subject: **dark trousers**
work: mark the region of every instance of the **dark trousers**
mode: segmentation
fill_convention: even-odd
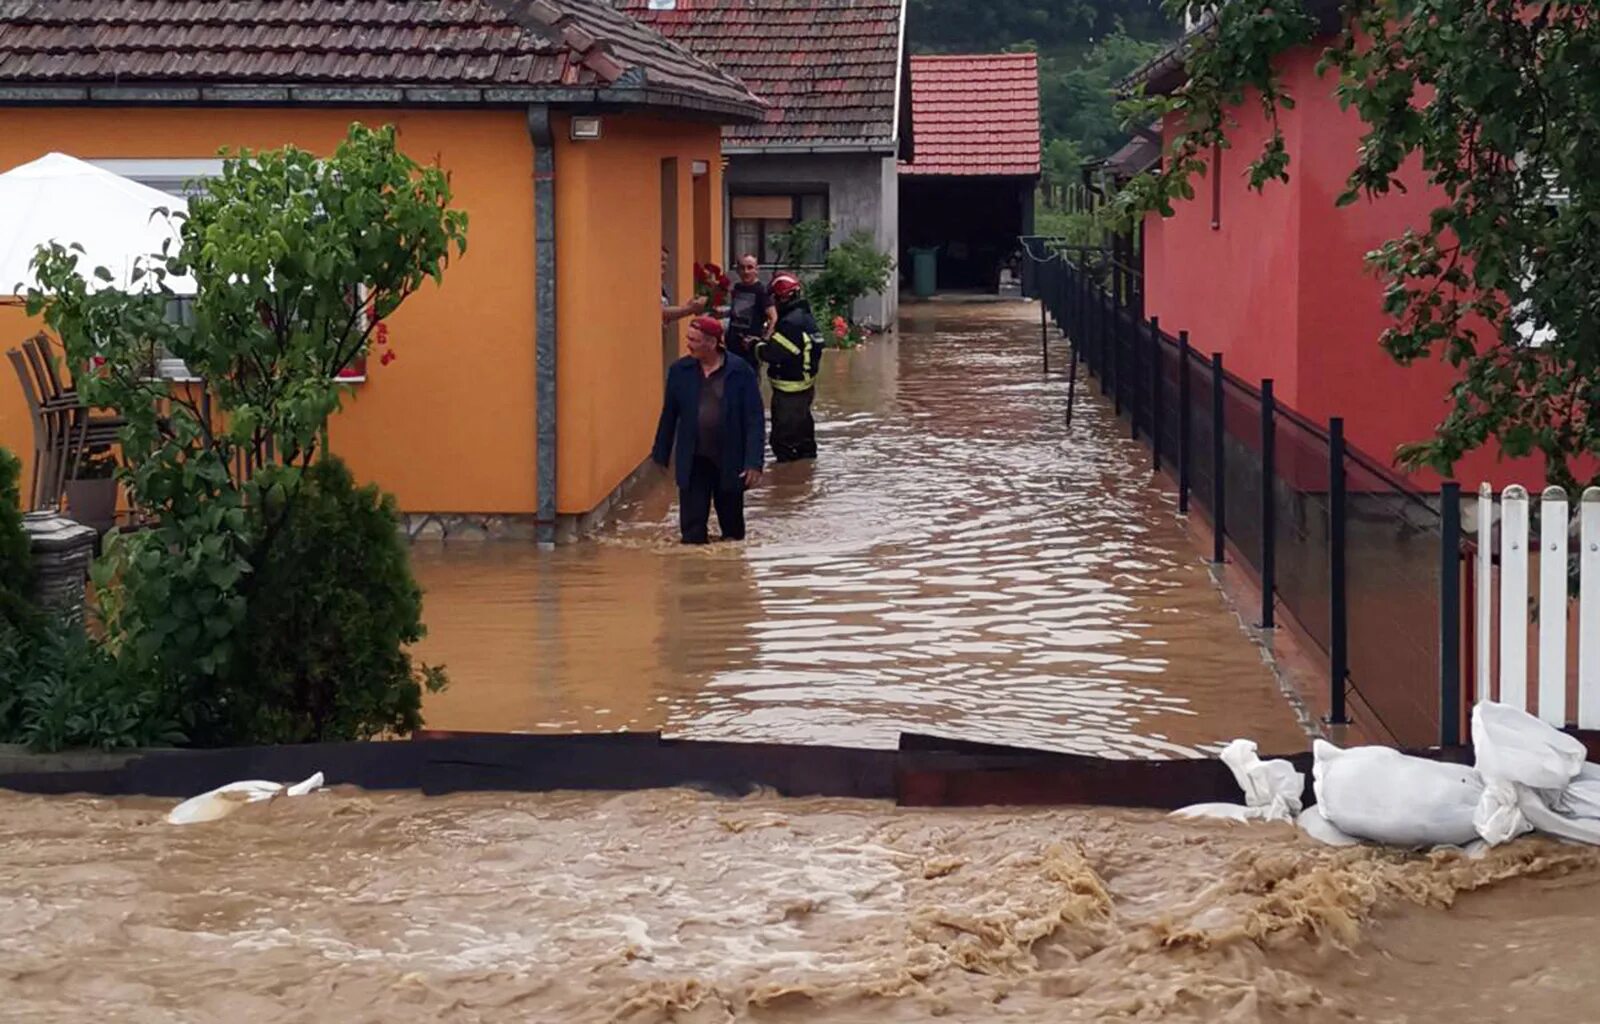
[[[731,490],[721,487],[721,470],[717,464],[705,458],[695,458],[692,464],[688,486],[679,489],[680,523],[682,542],[688,544],[704,544],[708,542],[708,524],[711,507],[714,503],[722,539],[743,540],[745,536],[744,489],[742,481],[735,483]]]
[[[775,389],[772,393],[770,442],[775,461],[782,463],[803,459],[814,459],[817,455],[814,421],[812,411],[815,389],[809,388],[801,392],[788,392]]]

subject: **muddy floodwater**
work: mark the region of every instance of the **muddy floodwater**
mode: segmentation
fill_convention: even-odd
[[[983,1021],[1562,1022],[1600,1019],[1600,972],[1593,970],[1593,931],[1600,914],[1600,859],[1592,849],[1525,839],[1473,861],[1455,853],[1417,855],[1317,847],[1288,827],[1180,823],[1145,813],[1093,811],[912,811],[869,802],[719,798],[687,791],[591,794],[417,796],[334,791],[244,808],[225,821],[179,828],[162,823],[170,802],[0,797],[0,1020],[31,1022],[470,1022]]]
[[[687,550],[676,545],[674,494],[665,480],[639,490],[600,538],[547,553],[509,544],[420,545],[413,550],[430,633],[421,655],[448,666],[454,685],[424,708],[431,728],[499,731],[655,730],[692,737],[891,747],[902,730],[1114,756],[1192,756],[1242,734],[1273,751],[1304,749],[1306,737],[1263,659],[1219,596],[1166,495],[1153,486],[1146,450],[1128,440],[1106,407],[1080,390],[1070,433],[1066,428],[1065,349],[1055,351],[1056,376],[1041,377],[1037,306],[926,306],[905,309],[899,334],[826,358],[818,395],[819,462],[779,467],[750,499],[748,543]]]

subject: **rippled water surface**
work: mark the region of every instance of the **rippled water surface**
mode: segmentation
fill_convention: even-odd
[[[1126,439],[1105,406],[1079,389],[1071,432],[1064,429],[1065,377],[1041,378],[1036,306],[914,306],[903,313],[900,335],[827,357],[817,405],[821,459],[779,468],[751,498],[749,542],[683,550],[676,543],[674,493],[663,479],[634,496],[601,538],[547,553],[507,544],[415,548],[430,632],[422,656],[448,665],[454,685],[425,708],[429,726],[442,729],[554,731],[636,729],[699,737],[891,746],[902,729],[1116,756],[1188,756],[1244,734],[1279,752],[1304,747],[1305,736],[1256,649],[1218,595],[1166,496],[1152,486],[1146,451]]]

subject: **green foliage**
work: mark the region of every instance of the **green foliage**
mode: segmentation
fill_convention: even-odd
[[[1450,473],[1461,456],[1493,441],[1509,456],[1542,454],[1549,482],[1572,491],[1599,482],[1592,457],[1600,452],[1600,328],[1594,283],[1600,254],[1600,165],[1592,141],[1600,128],[1600,25],[1587,4],[1525,4],[1507,0],[1415,0],[1398,8],[1387,0],[1345,0],[1343,31],[1325,46],[1318,70],[1337,73],[1336,95],[1365,125],[1340,204],[1385,194],[1421,180],[1440,196],[1426,223],[1407,226],[1366,259],[1385,284],[1384,308],[1395,319],[1379,341],[1400,364],[1441,357],[1459,372],[1449,411],[1431,439],[1401,448],[1402,462]],[[1179,114],[1184,125],[1168,163],[1125,193],[1124,213],[1171,215],[1174,200],[1193,196],[1192,177],[1203,172],[1203,155],[1213,144],[1226,145],[1230,108],[1249,97],[1261,106],[1273,130],[1249,166],[1252,185],[1288,178],[1290,159],[1275,116],[1294,102],[1278,78],[1276,56],[1312,38],[1314,26],[1298,0],[1236,0],[1220,7],[1217,31],[1189,58],[1189,85],[1176,96],[1144,98],[1133,106],[1136,115]],[[1166,0],[1173,17],[1201,3]]]
[[[57,751],[70,748],[120,748],[168,745],[184,740],[161,689],[147,677],[130,676],[76,624],[42,616],[27,626],[0,622],[0,742],[19,743],[40,751]]]
[[[0,447],[0,623],[14,618],[31,587],[31,563],[29,541],[22,527],[20,487],[21,462],[4,449]]]
[[[878,249],[871,232],[861,230],[828,251],[823,268],[806,283],[806,293],[824,326],[838,316],[852,323],[852,309],[856,301],[869,295],[881,293],[889,284],[896,264],[891,254]]]
[[[1008,0],[1002,4],[989,0],[909,0],[908,35],[914,52],[945,52],[972,53],[1024,49],[1057,52],[1087,45],[1115,30],[1119,24],[1138,37],[1151,38],[1171,33],[1160,0]]]
[[[1108,156],[1126,141],[1128,132],[1118,111],[1117,86],[1137,69],[1162,51],[1168,41],[1162,38],[1140,39],[1116,30],[1097,40],[1085,54],[1059,58],[1045,58],[1041,64],[1040,83],[1043,133],[1050,143],[1067,142],[1078,164],[1090,159]]]
[[[439,281],[452,255],[465,251],[466,214],[451,208],[448,178],[438,167],[421,167],[398,150],[393,127],[370,129],[356,123],[332,154],[322,159],[295,147],[233,154],[180,215],[181,251],[154,255],[142,264],[141,293],[89,287],[76,271],[81,250],[53,244],[38,251],[33,264],[41,287],[27,294],[28,308],[56,330],[74,366],[103,358],[103,369],[78,381],[89,404],[112,408],[128,421],[120,439],[128,495],[150,528],[110,538],[93,573],[108,646],[123,670],[174,695],[196,742],[241,742],[255,737],[233,709],[254,699],[237,692],[248,673],[249,624],[276,613],[260,604],[285,595],[256,584],[282,537],[293,534],[305,472],[319,457],[329,417],[339,406],[346,387],[334,377],[386,329],[379,325],[428,280]],[[177,357],[206,382],[212,416],[195,386],[150,379],[157,348]],[[169,277],[191,274],[199,289],[183,323],[168,320]],[[375,716],[366,726],[319,720],[318,730],[394,729],[409,719],[392,709],[369,704],[358,710]],[[293,730],[275,719],[260,726],[278,736]],[[302,708],[290,705],[283,714],[295,723]],[[267,462],[269,471],[242,471]]]
[[[268,482],[266,518],[285,523],[253,572],[247,611],[240,633],[240,654],[222,698],[205,705],[200,738],[208,742],[283,743],[361,739],[383,734],[405,734],[421,726],[421,694],[443,689],[442,670],[414,664],[404,648],[422,638],[421,594],[412,576],[393,499],[372,486],[357,487],[343,463],[329,457],[303,471],[279,467],[267,471],[268,477],[302,476],[295,486]],[[295,504],[292,516],[280,507],[292,499]]]
[[[795,225],[788,231],[771,236],[778,249],[778,265],[787,270],[798,272],[803,268],[823,262],[832,228],[828,221],[819,219],[803,220]]]

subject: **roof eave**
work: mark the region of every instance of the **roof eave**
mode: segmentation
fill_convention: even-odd
[[[1123,79],[1116,87],[1117,94],[1126,97],[1142,87],[1146,95],[1166,95],[1187,82],[1186,62],[1199,39],[1210,34],[1215,29],[1215,14],[1208,14],[1196,27],[1171,46]],[[1317,21],[1319,34],[1326,35],[1339,30],[1342,0],[1302,0],[1304,10]]]
[[[776,154],[789,155],[862,155],[893,156],[897,150],[896,142],[890,139],[875,139],[856,142],[845,141],[812,143],[800,142],[763,142],[723,143],[722,152],[728,156]]]
[[[895,109],[893,127],[893,134],[897,142],[896,155],[901,160],[910,161],[914,159],[914,124],[911,92],[910,55],[906,44],[907,26],[907,0],[901,0],[898,34],[898,57],[896,67],[895,94]]]
[[[723,124],[759,123],[766,116],[763,106],[669,89],[628,87],[450,86],[420,84],[331,84],[309,83],[111,84],[92,81],[68,83],[0,83],[0,105],[228,105],[513,106],[531,103],[566,104],[614,104],[710,115]]]

